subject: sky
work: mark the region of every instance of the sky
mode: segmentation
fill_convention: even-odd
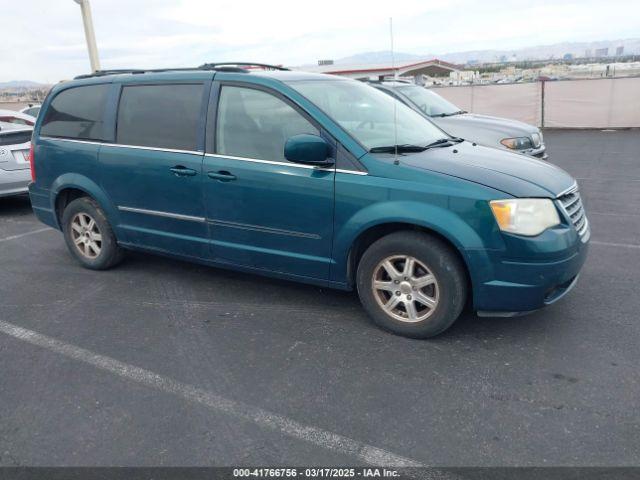
[[[390,50],[389,18],[393,17],[395,51],[415,54],[442,53],[487,49],[511,49],[569,41],[613,40],[640,37],[640,3],[636,0],[528,0],[389,0],[385,2],[352,0],[270,0],[90,0],[102,68],[151,68],[196,66],[206,62],[225,61],[247,61],[291,65],[315,64],[319,59],[337,59],[358,53]],[[0,0],[2,39],[0,43],[0,81],[25,80],[52,83],[88,72],[90,68],[79,6],[72,0]]]

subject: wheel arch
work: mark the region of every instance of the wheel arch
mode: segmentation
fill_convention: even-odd
[[[417,223],[407,222],[390,222],[373,225],[362,231],[354,240],[349,251],[347,259],[347,281],[349,286],[354,287],[356,275],[358,265],[365,251],[376,241],[390,234],[405,231],[419,232],[437,238],[449,247],[459,259],[463,265],[467,282],[469,287],[471,286],[471,277],[468,263],[463,253],[458,246],[450,239],[440,232],[432,228]]]
[[[95,201],[110,219],[117,219],[117,209],[110,200],[104,191],[92,180],[82,175],[76,174],[67,174],[58,178],[53,184],[51,190],[51,206],[54,213],[58,228],[61,229],[61,221],[64,208],[72,201],[81,197],[90,197]],[[114,225],[118,222],[110,222]]]

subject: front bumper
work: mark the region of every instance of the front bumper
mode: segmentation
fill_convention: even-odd
[[[10,170],[0,170],[0,197],[10,196],[14,195],[23,194],[28,192],[28,185],[31,180],[31,176],[30,169]]]
[[[545,144],[541,144],[538,148],[529,149],[527,150],[519,151],[519,153],[522,153],[531,156],[544,160],[548,160],[548,155],[546,152],[546,148]]]
[[[546,145],[541,143],[540,147],[523,150],[518,150],[510,149],[500,144],[499,147],[510,152],[515,153],[519,153],[525,155],[530,156],[544,160],[548,160],[548,155],[546,152]]]
[[[505,235],[505,241],[507,248],[503,251],[478,250],[468,253],[472,275],[474,309],[483,315],[496,316],[506,316],[533,311],[560,300],[575,286],[580,271],[586,260],[588,249],[588,241],[582,241],[573,227],[564,225],[551,229],[536,237],[529,238]]]

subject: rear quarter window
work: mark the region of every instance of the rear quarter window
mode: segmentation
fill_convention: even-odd
[[[193,151],[197,149],[198,137],[201,127],[200,123],[204,84],[164,84],[160,85],[145,85],[123,86],[118,111],[116,140],[118,144]]]
[[[106,99],[110,88],[110,84],[101,84],[75,87],[64,90],[55,96],[46,111],[39,135],[46,136],[90,140],[105,140],[104,123],[104,112],[106,105]]]

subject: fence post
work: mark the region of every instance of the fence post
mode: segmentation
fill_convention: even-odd
[[[545,85],[546,81],[545,80],[541,80],[541,128],[545,128]]]

